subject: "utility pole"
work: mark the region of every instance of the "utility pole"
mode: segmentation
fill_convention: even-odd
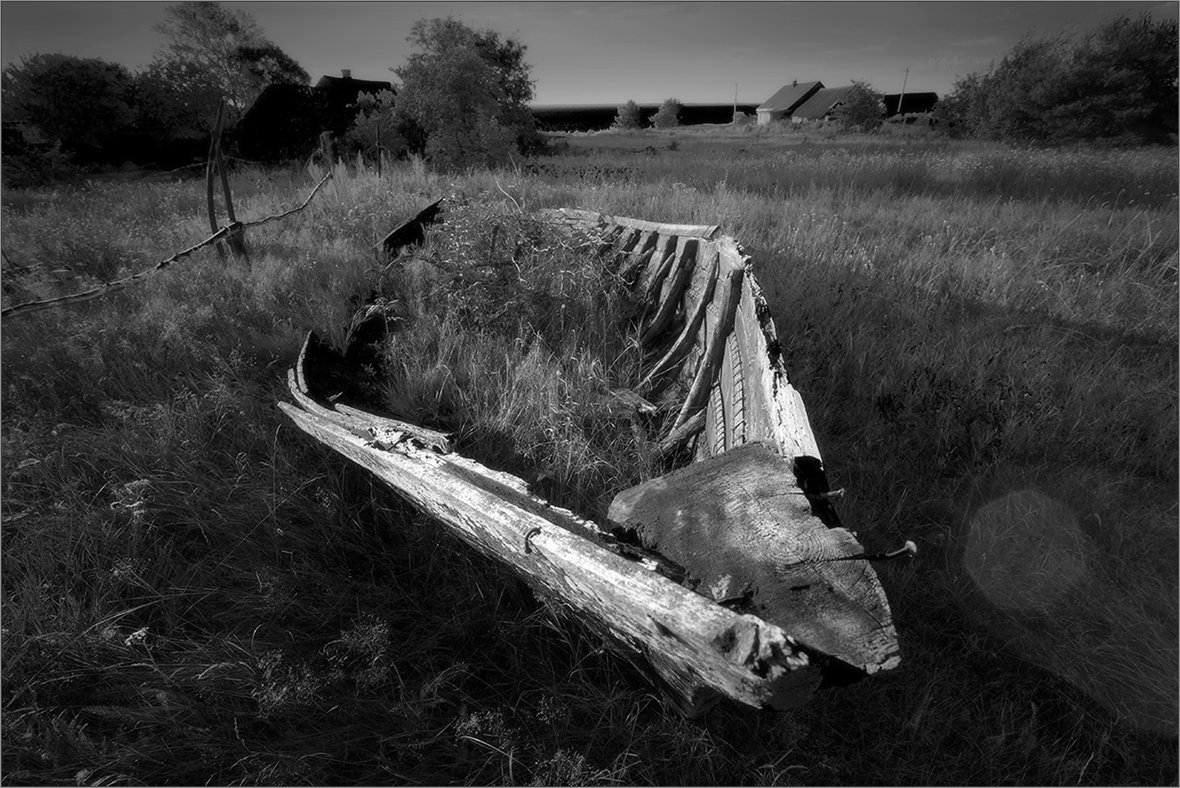
[[[738,85],[739,84],[735,83],[735,89],[733,107],[733,113],[731,117],[731,124],[736,124],[737,120],[737,107]]]
[[[903,84],[898,103],[896,114],[901,115],[902,103],[904,99],[906,85],[908,82],[908,66],[905,71],[905,76],[903,79]]]

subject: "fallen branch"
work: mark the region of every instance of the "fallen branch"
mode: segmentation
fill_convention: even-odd
[[[220,229],[196,245],[179,252],[149,268],[123,278],[103,283],[92,289],[63,296],[37,301],[25,302],[0,310],[0,320],[15,315],[28,314],[56,306],[83,302],[94,299],[124,288],[141,280],[200,250],[248,227],[259,226],[268,222],[281,219],[303,210],[331,175],[330,171],[316,186],[300,206],[286,212],[245,223],[235,222]]]

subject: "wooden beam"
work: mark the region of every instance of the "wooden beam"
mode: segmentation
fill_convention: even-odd
[[[404,247],[421,243],[425,237],[425,227],[436,220],[441,209],[445,198],[440,198],[421,210],[414,216],[397,227],[386,235],[378,245],[387,260],[391,260],[397,256]]]

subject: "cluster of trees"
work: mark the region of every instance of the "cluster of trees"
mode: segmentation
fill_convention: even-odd
[[[256,22],[245,12],[226,9],[214,2],[193,2],[166,7],[164,20],[156,29],[165,36],[166,44],[147,67],[135,74],[118,63],[61,54],[35,54],[7,67],[0,78],[0,92],[4,121],[36,129],[38,135],[70,159],[81,164],[116,163],[135,158],[150,158],[165,151],[197,151],[211,129],[219,102],[226,100],[231,122],[244,111],[267,84],[274,81],[306,84],[309,74],[264,35]]]
[[[4,69],[0,82],[5,128],[5,159],[22,148],[13,128],[33,128],[47,144],[39,147],[42,157],[85,164],[133,161],[167,163],[158,153],[167,150],[186,159],[201,154],[220,102],[225,100],[231,125],[270,82],[307,85],[309,74],[268,38],[249,14],[210,1],[170,5],[157,29],[167,42],[150,65],[134,75],[120,64],[60,54],[37,54]],[[936,110],[940,122],[954,132],[1015,141],[1056,143],[1086,140],[1137,142],[1175,139],[1177,128],[1177,22],[1122,17],[1079,39],[1062,36],[1024,40],[986,72],[961,77]],[[348,149],[371,149],[380,135],[385,151],[420,154],[442,168],[501,163],[515,154],[534,154],[545,147],[529,108],[535,90],[521,42],[447,18],[417,21],[407,39],[418,50],[395,72],[402,82],[396,92],[365,98],[345,142]],[[884,112],[881,94],[858,80],[835,113],[846,127],[869,131],[880,124]],[[679,126],[682,103],[670,97],[649,122],[658,129]],[[639,105],[631,100],[618,108],[614,126],[620,129],[639,129],[645,124]]]
[[[669,98],[664,101],[650,121],[650,125],[655,128],[672,128],[680,125],[680,114],[684,106],[677,98]],[[613,127],[622,130],[633,130],[642,128],[644,124],[641,109],[632,99],[618,107]]]
[[[82,164],[118,164],[128,160],[175,166],[203,153],[220,102],[225,100],[230,127],[241,116],[269,83],[308,84],[308,72],[265,36],[256,21],[244,11],[227,9],[214,1],[170,5],[157,29],[167,42],[150,65],[137,74],[116,63],[61,54],[36,54],[6,68],[0,78],[5,129],[4,154],[11,164],[15,154],[38,154],[46,161]],[[358,104],[356,121],[343,140],[347,149],[372,149],[380,132],[385,151],[421,154],[442,168],[498,163],[517,153],[530,154],[544,147],[528,105],[535,93],[523,45],[489,30],[474,30],[453,19],[433,19],[416,22],[408,38],[418,51],[395,73],[402,80],[397,92],[365,97]],[[20,129],[33,129],[43,143],[29,150]]]
[[[1087,141],[1121,144],[1174,140],[1177,130],[1177,21],[1153,22],[1148,15],[1135,19],[1123,16],[1081,37],[1056,36],[1024,39],[986,72],[962,76],[936,109],[937,117],[957,134],[1012,141],[1050,144]]]

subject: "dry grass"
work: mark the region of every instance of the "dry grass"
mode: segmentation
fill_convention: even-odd
[[[1174,150],[1106,154],[1017,151],[869,138],[773,141],[678,138],[680,150],[543,159],[533,175],[520,169],[443,178],[419,164],[339,179],[296,219],[251,234],[252,263],[222,263],[208,252],[131,291],[3,326],[3,779],[5,783],[1068,784],[1176,784],[1177,227]],[[593,637],[284,423],[273,406],[306,328],[340,336],[354,297],[395,292],[421,315],[420,331],[399,336],[389,355],[416,363],[421,385],[389,389],[389,403],[452,420],[480,404],[522,464],[551,462],[578,505],[592,510],[625,466],[555,403],[587,403],[633,372],[627,349],[603,326],[572,336],[572,305],[606,288],[564,253],[534,258],[530,277],[429,294],[432,276],[378,266],[370,244],[420,206],[448,192],[466,192],[472,211],[511,217],[518,208],[570,205],[676,222],[720,222],[754,251],[794,383],[801,390],[835,484],[851,490],[841,513],[871,548],[913,537],[922,551],[914,563],[880,568],[902,640],[903,669],[850,687],[825,691],[801,711],[773,716],[720,707],[699,724],[685,723]],[[68,268],[83,280],[141,268],[206,234],[197,182],[4,192],[5,303],[67,289],[50,270]],[[315,180],[307,173],[240,171],[234,179],[237,212],[250,219],[297,203]],[[460,227],[422,259],[503,256],[510,247]],[[506,295],[520,308],[474,337],[457,316]],[[546,444],[519,429],[524,421],[560,428]],[[533,332],[505,354],[503,339],[526,324]]]
[[[600,240],[589,234],[569,234],[520,211],[515,205],[502,203],[453,207],[422,249],[400,264],[402,281],[392,287],[407,300],[405,327],[389,338],[382,405],[392,414],[453,432],[459,450],[493,466],[542,481],[541,487],[550,501],[593,518],[603,518],[614,493],[659,473],[660,462],[651,439],[671,413],[641,419],[612,392],[636,388],[641,378],[642,353],[628,317],[634,308],[625,289],[594,252]]]

